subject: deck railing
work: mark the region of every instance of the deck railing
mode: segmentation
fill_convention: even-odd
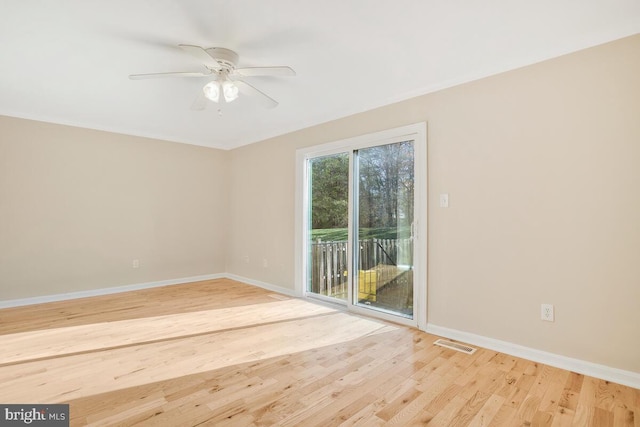
[[[407,270],[398,266],[412,265],[413,253],[413,241],[410,237],[406,239],[372,239],[360,240],[356,248],[357,252],[360,298],[375,299],[376,292],[398,277],[399,271]],[[346,297],[348,288],[347,277],[347,241],[323,241],[319,239],[311,243],[311,292],[323,295],[342,298]]]

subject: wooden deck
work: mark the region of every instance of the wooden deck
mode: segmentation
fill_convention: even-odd
[[[640,426],[640,390],[626,387],[484,349],[470,356],[431,344],[437,337],[412,329],[349,314],[330,307],[291,298],[224,279],[112,295],[0,310],[0,403],[69,403],[72,425],[244,426],[251,425],[316,426],[346,425],[521,426]]]

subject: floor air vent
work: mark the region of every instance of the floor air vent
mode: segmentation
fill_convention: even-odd
[[[473,354],[477,349],[466,345],[442,339],[439,339],[434,342],[435,345],[437,345],[458,351],[468,354]]]

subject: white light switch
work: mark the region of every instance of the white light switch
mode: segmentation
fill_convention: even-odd
[[[440,194],[440,207],[443,208],[448,208],[449,206],[449,197],[448,193],[443,193],[445,194]]]

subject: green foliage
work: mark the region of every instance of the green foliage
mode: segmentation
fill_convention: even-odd
[[[334,228],[330,229],[315,229],[311,230],[311,240],[316,241],[319,239],[323,241],[347,241],[348,232],[347,228]]]
[[[414,177],[413,146],[411,141],[372,147],[360,150],[358,156],[360,166],[359,181],[359,222],[361,227],[377,228],[384,227],[394,227],[398,225],[410,225],[413,221],[413,183]]]
[[[347,153],[311,159],[310,177],[311,185],[311,218],[312,228],[333,228],[346,227],[348,220],[348,181],[349,159]]]
[[[410,226],[413,222],[414,178],[413,141],[407,141],[359,149],[355,155],[359,171],[357,184],[358,200],[358,221],[361,228],[375,230],[393,230]],[[310,221],[313,229],[346,229],[348,222],[349,155],[344,153],[310,159],[309,175],[310,179],[311,215]]]

